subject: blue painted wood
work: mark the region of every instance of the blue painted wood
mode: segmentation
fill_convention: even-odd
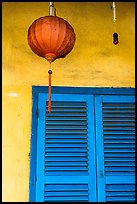
[[[113,94],[120,95],[135,95],[135,88],[133,88],[127,87],[129,88],[123,87],[116,88],[110,87],[68,87],[52,86],[52,93],[59,94],[77,94],[94,95],[115,95]],[[33,86],[32,89],[33,93],[48,93],[48,87],[46,86]]]
[[[67,101],[74,102],[72,101],[77,102],[77,101],[80,102],[85,102],[85,95],[81,95],[67,94],[53,94],[52,96],[52,100],[55,101]]]
[[[89,202],[97,202],[97,185],[96,181],[97,177],[96,172],[96,160],[95,153],[96,155],[95,148],[95,144],[96,146],[95,139],[95,126],[94,109],[94,97],[92,96],[86,96],[87,105],[87,109],[88,127],[88,151],[89,173]]]
[[[37,97],[38,99],[38,95],[36,92],[34,95],[33,93],[32,100],[32,117],[31,132],[30,149],[30,170],[29,187],[29,202],[35,202],[36,198],[36,165],[35,160],[36,162],[37,148],[36,150],[37,142],[37,125],[36,110],[38,105],[37,102],[38,104]]]
[[[103,103],[110,103],[108,102],[113,103],[123,103],[121,104],[126,103],[135,103],[135,96],[123,96],[123,94],[120,96],[108,96],[110,95],[103,96]]]
[[[83,183],[84,184],[67,184],[63,183],[65,184],[47,184],[45,188],[45,201],[53,201],[57,202],[61,201],[66,202],[76,202],[80,201],[81,202],[88,201],[88,185]]]
[[[37,179],[36,186],[36,202],[44,202],[44,170],[45,166],[44,166],[45,148],[45,118],[46,120],[45,116],[46,108],[45,106],[47,98],[47,95],[45,95],[46,99],[43,97],[43,94],[39,94],[38,101],[38,111],[39,115],[38,120],[37,137],[37,162],[36,175]]]
[[[135,130],[134,124],[129,121],[127,125],[123,127],[121,126],[125,123],[124,120],[132,116],[134,118],[134,111],[135,96],[110,96],[106,95],[101,97],[100,106],[102,110],[102,116],[99,116],[100,120],[102,120],[103,126],[101,129],[103,129],[103,133],[104,141],[103,140],[104,146],[104,164],[105,168],[106,186],[106,201],[134,201],[134,191],[132,195],[130,193],[130,187],[134,189],[135,181],[134,155],[135,141],[133,140],[134,132],[134,128]],[[113,119],[113,125],[109,126],[109,119],[105,125],[103,119],[106,117]],[[112,106],[116,113],[116,115],[111,111],[106,114],[108,108]],[[127,195],[123,195],[123,191],[127,191]],[[117,120],[121,119],[117,126]],[[132,127],[128,126],[129,123],[132,124]],[[128,138],[128,144],[126,139],[126,138]],[[115,127],[114,124],[114,118],[115,120]],[[113,141],[111,138],[109,137],[113,137]],[[113,160],[115,157],[115,161]],[[97,155],[98,158],[98,152]],[[130,106],[130,111],[129,109]],[[103,149],[102,152],[103,154]],[[109,162],[108,160],[109,157]]]
[[[39,94],[39,109],[38,130],[38,135],[40,135],[40,138],[38,138],[37,152],[37,187],[36,191],[38,192],[36,198],[37,196],[37,201],[42,201],[43,197],[44,188],[44,184],[53,184],[57,183],[68,184],[78,184],[80,185],[84,183],[88,185],[89,191],[89,201],[96,201],[96,172],[95,153],[94,118],[94,101],[93,96],[77,95],[77,96],[70,94],[52,94],[52,102],[56,101],[60,102],[62,101],[71,103],[74,102],[80,102],[78,103],[84,102],[88,109],[87,113],[88,121],[88,138],[89,136],[88,142],[89,160],[90,158],[89,167],[89,172],[85,167],[85,163],[80,162],[80,166],[78,161],[74,163],[70,160],[71,164],[67,168],[64,166],[68,165],[68,162],[64,161],[61,164],[57,162],[53,162],[51,166],[51,160],[48,168],[48,163],[44,170],[45,152],[51,153],[55,152],[56,158],[61,158],[56,156],[58,151],[59,154],[67,152],[67,157],[69,152],[73,152],[73,158],[76,158],[75,154],[87,152],[84,148],[84,143],[80,144],[75,142],[73,149],[73,143],[71,143],[71,147],[69,150],[67,144],[64,139],[65,144],[60,143],[56,143],[48,145],[48,142],[44,147],[45,139],[45,135],[49,135],[48,130],[51,134],[55,134],[55,132],[51,132],[52,130],[58,131],[59,127],[55,128],[45,127],[44,116],[45,118],[46,108],[47,94]],[[75,132],[70,127],[71,132],[66,132],[65,129],[61,127],[62,131],[64,130],[65,137],[71,133],[71,137],[76,134],[76,127],[74,128]],[[81,133],[78,128],[79,134],[77,135],[83,135],[83,128]],[[78,172],[79,170],[79,174],[75,174],[77,169]],[[48,115],[47,113],[47,120],[50,120]],[[69,176],[65,173],[67,169]],[[45,177],[43,172],[46,172]],[[55,169],[58,167],[59,171]],[[46,147],[45,151],[42,150]],[[59,172],[60,171],[63,173],[59,174]],[[84,172],[85,171],[88,173],[84,174]],[[74,114],[75,118],[77,114]],[[63,132],[58,133],[59,135]],[[63,104],[64,108],[66,106]],[[49,160],[51,158],[48,156]],[[38,177],[40,178],[38,182]],[[44,198],[47,200],[49,198]],[[56,171],[56,174],[53,172]],[[54,112],[53,115],[55,117]],[[54,109],[54,103],[53,106]],[[63,167],[60,166],[63,165]],[[72,112],[73,114],[73,109]],[[82,117],[81,120],[82,122]],[[46,128],[46,133],[45,131]]]
[[[122,176],[110,176],[106,177],[106,183],[109,184],[135,184],[135,176],[124,176],[120,175]]]
[[[121,102],[130,103],[130,102],[134,103],[134,98],[135,88],[111,88],[105,87],[101,88],[89,87],[53,87],[52,92],[54,96],[52,99],[59,101],[69,101],[73,100],[82,101],[87,101],[88,105],[88,115],[89,117],[88,122],[94,124],[88,128],[88,133],[91,133],[88,140],[89,145],[93,148],[91,152],[89,147],[89,157],[95,165],[95,168],[89,171],[90,176],[95,175],[95,170],[97,164],[97,183],[95,177],[91,179],[87,176],[81,175],[77,176],[78,178],[77,182],[81,182],[85,185],[87,185],[85,182],[89,181],[90,200],[96,199],[96,194],[95,189],[98,191],[98,201],[104,201],[106,197],[104,183],[105,175],[103,174],[104,170],[104,165],[101,169],[101,165],[104,161],[99,160],[104,153],[100,153],[103,148],[103,142],[101,145],[102,137],[101,139],[102,132],[101,125],[102,123],[99,117],[102,115],[101,103],[117,103]],[[45,123],[42,124],[43,130],[41,130],[41,124],[38,128],[38,132],[43,135],[37,144],[37,120],[36,116],[37,100],[37,95],[41,95],[41,102],[39,101],[41,111],[39,113],[40,118],[43,113],[43,107],[46,112],[46,108],[44,100],[47,100],[48,87],[33,86],[32,89],[33,96],[32,117],[31,149],[30,162],[30,182],[29,201],[34,202],[39,200],[43,202],[44,196],[44,192],[40,196],[40,191],[43,192],[44,187],[44,183],[45,179],[50,180],[51,176],[45,177],[42,171],[44,164],[40,156],[36,158],[37,150],[40,150],[41,154],[43,154],[41,147],[41,143],[44,139],[44,131]],[[126,184],[127,182],[131,185],[135,184],[134,183],[134,178],[131,174],[127,177],[127,181],[123,176],[121,178],[115,174],[115,180],[113,176],[106,176],[106,180],[108,184],[106,182],[107,190],[108,188],[112,189],[117,186],[117,178],[121,179],[122,182]],[[105,145],[107,140],[114,139],[115,136],[118,136],[121,141],[123,136],[126,137],[126,141],[132,140],[134,145],[133,131],[131,132],[132,125],[128,125],[128,129],[130,129],[128,133],[124,132],[119,133],[110,131],[105,134]],[[71,136],[68,131],[68,133],[63,134],[63,128],[59,136],[55,135],[51,136],[52,133],[49,134],[50,138],[54,138],[54,141],[57,137],[63,140],[65,136],[68,141],[74,138],[73,131]],[[129,115],[130,106],[126,114],[128,114],[126,118],[121,112],[126,108],[122,107],[120,110],[122,116],[116,122],[122,122],[123,120],[129,122],[134,121],[134,116],[130,115],[130,118]],[[65,117],[63,126],[65,127],[65,123],[69,122],[74,130],[77,125],[74,119],[70,117],[69,119]],[[80,132],[78,137],[75,133],[75,139],[73,139],[73,145],[76,140],[80,142],[76,144],[78,149],[81,139],[87,137]],[[37,180],[37,187],[35,186],[36,164],[36,159],[40,165],[40,172],[37,168],[38,177],[41,176],[40,180]],[[124,153],[123,160],[128,155],[133,158],[134,155],[133,150],[130,149]],[[93,105],[92,108],[90,103],[92,100],[92,106],[94,103],[92,99],[95,96],[95,118],[96,124],[94,122],[94,115],[92,116],[91,112],[93,113],[94,109]],[[107,110],[106,116],[109,116],[112,111],[113,113],[114,107],[112,106],[104,108]],[[104,118],[105,122],[115,121],[117,117],[113,114],[113,118]],[[113,192],[107,193],[107,201],[113,199]],[[53,157],[60,158],[59,153],[55,152],[52,156],[52,162]],[[53,184],[56,179],[56,175],[51,178]],[[84,152],[80,154],[82,159],[86,156]],[[40,120],[39,118],[39,125],[44,118],[44,114]],[[76,176],[72,176],[72,181],[76,181]],[[120,127],[123,132],[124,130],[124,126],[119,126],[116,128]],[[71,153],[64,153],[64,156],[68,155],[72,156]],[[120,149],[114,153],[117,155],[120,153]],[[96,158],[94,156],[95,146],[96,146]],[[69,109],[64,115],[71,113]],[[93,183],[91,182],[95,182],[96,188],[93,188]],[[105,150],[107,155],[111,153],[109,151]],[[53,121],[54,126],[54,118],[50,118],[50,121]],[[96,140],[93,136],[96,131]],[[40,188],[40,190],[36,195],[36,191]],[[76,120],[80,122],[80,117]],[[124,184],[120,184],[122,189]],[[57,122],[61,120],[56,118]],[[91,164],[89,164],[89,168],[91,169]],[[130,187],[128,184],[127,191]],[[83,117],[83,122],[86,121]],[[96,165],[95,160],[98,160]],[[78,160],[82,162],[85,160]],[[89,96],[88,99],[85,95]],[[92,95],[93,93],[93,97],[88,95]],[[68,106],[65,106],[67,110]],[[105,131],[107,131],[108,125]],[[91,196],[91,193],[95,195]],[[119,198],[117,193],[117,199]],[[132,201],[132,196],[130,196],[130,197]],[[120,95],[123,95],[119,98],[119,97]],[[130,96],[127,98],[128,94]],[[114,145],[116,143],[113,141]],[[59,177],[57,179],[59,182]],[[73,125],[75,122],[75,126]],[[91,142],[93,139],[93,143]],[[96,143],[96,145],[92,145]],[[68,99],[71,98],[71,100]],[[57,108],[57,106],[54,107]],[[54,108],[53,111],[54,114]],[[115,125],[112,126],[115,127]],[[64,144],[67,145],[67,143]]]
[[[96,138],[96,151],[97,169],[97,186],[98,202],[106,202],[106,196],[105,179],[104,161],[104,151],[103,130],[102,112],[102,97],[100,96],[96,96],[95,99],[95,120]]]
[[[82,183],[88,184],[89,180],[89,177],[87,176],[69,176],[71,175],[67,176],[62,176],[63,175],[59,176],[45,176],[45,183],[56,184],[66,184],[64,183],[71,184],[77,184],[75,183],[80,184],[84,184]]]

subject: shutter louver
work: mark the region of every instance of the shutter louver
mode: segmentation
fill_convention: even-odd
[[[106,187],[106,201],[114,201],[118,202],[123,201],[123,202],[125,201],[126,202],[131,201],[129,202],[134,202],[135,198],[135,185],[131,184],[107,184]]]
[[[135,110],[134,103],[108,103],[106,102],[102,104],[103,111],[102,109],[103,117],[103,124],[104,146],[104,158],[105,174],[106,178],[110,178],[111,178],[111,181],[116,180],[115,183],[107,183],[107,179],[106,180],[106,201],[134,201],[135,197],[135,187],[133,183],[129,184],[129,176],[134,176],[135,172]],[[120,177],[125,179],[120,183]],[[119,176],[119,178],[117,181],[115,176]]]
[[[44,195],[45,201],[52,201],[59,202],[57,201],[68,202],[84,202],[88,201],[88,185],[86,184],[78,184],[80,185],[74,184],[57,184],[51,185],[53,184],[48,184],[46,185],[45,186],[45,191]]]
[[[55,100],[52,104],[52,112],[50,113],[46,112],[46,125],[45,148],[45,174],[48,175],[88,175],[88,168],[87,135],[87,127],[86,102],[55,102]]]

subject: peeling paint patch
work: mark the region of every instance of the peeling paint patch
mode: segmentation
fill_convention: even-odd
[[[13,97],[19,97],[19,94],[17,93],[11,92],[7,94],[8,96]]]

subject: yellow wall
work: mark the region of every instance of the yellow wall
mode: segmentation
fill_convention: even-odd
[[[2,179],[3,201],[28,201],[29,183],[29,164],[28,155],[30,151],[31,118],[32,98],[32,85],[48,85],[48,76],[47,72],[50,67],[46,60],[35,55],[30,49],[27,43],[27,30],[31,23],[36,19],[42,16],[48,15],[49,9],[49,2],[16,2],[3,2],[2,5],[2,111],[2,132],[3,130],[2,143],[3,158],[2,165]],[[110,8],[111,2],[56,2],[57,15],[67,20],[74,28],[76,35],[76,42],[74,48],[71,53],[66,56],[66,58],[56,60],[52,65],[53,70],[52,79],[52,85],[57,86],[88,86],[111,87],[135,87],[135,11],[135,2],[116,2],[117,22],[117,31],[119,35],[119,43],[116,47],[112,42],[112,35],[114,31],[112,10]]]

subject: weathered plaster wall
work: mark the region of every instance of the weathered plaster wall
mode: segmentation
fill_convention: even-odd
[[[3,132],[2,147],[3,154],[2,171],[2,177],[3,201],[28,201],[29,181],[29,165],[28,154],[30,150],[31,113],[32,100],[31,85],[48,85],[48,76],[47,72],[50,67],[46,60],[35,55],[30,49],[27,43],[27,32],[28,28],[33,21],[41,16],[48,15],[49,7],[49,2],[3,2],[2,5],[2,92],[2,118],[3,122],[2,127]],[[57,60],[52,64],[53,71],[52,78],[52,84],[55,86],[83,86],[116,87],[135,87],[135,2],[117,2],[117,31],[119,35],[119,43],[116,47],[112,42],[112,35],[114,31],[112,10],[110,8],[111,2],[54,2],[57,10],[57,15],[67,20],[74,28],[76,35],[76,42],[74,48],[71,53],[66,56],[66,58]]]

